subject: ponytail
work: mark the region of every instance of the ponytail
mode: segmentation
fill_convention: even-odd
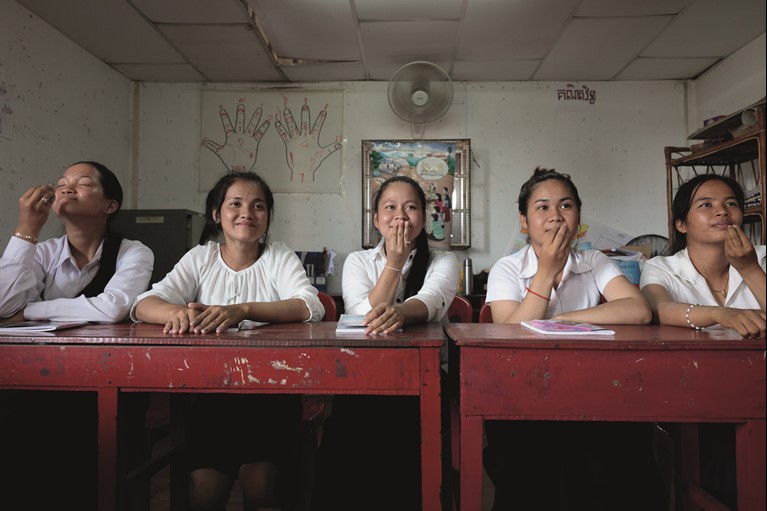
[[[121,243],[123,239],[123,235],[112,231],[107,231],[103,243],[101,257],[96,275],[87,286],[80,291],[77,296],[94,297],[104,292],[106,286],[116,272],[116,261]]]
[[[404,294],[404,298],[406,299],[417,294],[423,286],[431,255],[428,243],[428,238],[426,232],[422,229],[416,240],[416,252],[407,279]]]

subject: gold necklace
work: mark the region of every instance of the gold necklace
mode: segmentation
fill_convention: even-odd
[[[712,292],[722,294],[726,299],[729,279],[729,272],[728,270],[724,287],[722,290],[719,290],[715,289],[709,282],[709,286]]]

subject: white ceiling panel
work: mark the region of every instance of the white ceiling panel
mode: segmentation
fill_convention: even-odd
[[[249,0],[270,43],[278,56],[285,58],[317,60],[361,61],[356,28],[348,0],[324,0],[320,2],[312,0],[292,1]]]
[[[133,80],[149,82],[196,82],[205,81],[205,77],[196,70],[189,64],[160,65],[144,64],[118,64],[113,67],[126,76],[131,76]]]
[[[741,0],[698,0],[671,22],[668,29],[642,52],[642,56],[655,57],[723,57],[739,49],[765,31],[765,22],[767,10],[765,1]]]
[[[660,80],[679,79],[679,77],[690,79],[694,78],[716,63],[717,58],[667,59],[655,58],[638,58],[626,67],[616,78],[618,80]]]
[[[767,0],[68,0],[6,0],[20,3],[67,37],[133,81],[272,82],[307,82],[369,80],[388,80],[399,67],[414,60],[429,60],[446,70],[453,79],[470,81],[525,80],[683,80],[696,77],[755,40],[764,41]]]
[[[365,75],[364,68],[361,62],[351,62],[349,63],[305,64],[294,66],[283,66],[282,69],[286,76],[292,81],[298,82],[319,81],[358,81],[365,80]]]
[[[457,58],[461,60],[540,59],[544,57],[556,41],[565,24],[580,0],[558,0],[554,2],[526,1],[520,2],[494,1],[470,2],[462,26]]]
[[[206,77],[206,81],[280,81],[285,79],[273,66],[270,59],[251,27],[247,25],[160,25],[161,30],[188,60],[198,70]]]
[[[22,0],[20,3],[49,23],[81,46],[107,63],[166,63],[170,64],[183,63],[183,58],[163,38],[152,24],[148,22],[129,4],[123,0],[75,0],[61,1],[39,0]]]
[[[535,75],[535,80],[610,80],[630,62],[648,42],[652,40],[668,22],[671,17],[665,16],[631,18],[610,18],[598,19],[592,18],[576,19],[571,22]]]
[[[575,13],[576,17],[611,17],[634,16],[661,15],[672,15],[680,13],[683,9],[693,2],[692,0],[584,0]]]
[[[540,63],[540,60],[514,60],[506,61],[502,60],[486,61],[463,61],[459,60],[454,63],[452,79],[456,80],[479,81],[528,81]]]
[[[158,23],[212,24],[235,23],[243,23],[244,9],[240,0],[130,0],[134,6],[153,22]]]
[[[460,15],[462,0],[347,0],[347,4],[352,2],[356,7],[359,20],[404,20],[421,19],[425,20],[446,19],[458,19]]]

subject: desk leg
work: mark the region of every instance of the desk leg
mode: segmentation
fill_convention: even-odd
[[[459,479],[459,487],[460,511],[482,510],[482,439],[483,421],[482,417],[460,415],[460,428],[459,435],[460,453],[459,464],[460,468]]]
[[[99,388],[98,394],[98,499],[100,511],[115,511],[117,502],[117,418],[118,388]]]
[[[442,458],[441,445],[440,382],[439,349],[420,349],[420,358],[421,385],[420,394],[421,448],[422,511],[441,511]]]
[[[766,441],[767,431],[764,418],[759,420],[749,420],[742,424],[736,425],[736,465],[738,510],[764,510],[767,506],[767,500],[764,482],[767,472],[766,468],[765,453],[767,448]]]

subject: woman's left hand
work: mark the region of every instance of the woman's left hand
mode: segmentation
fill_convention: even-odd
[[[188,304],[188,308],[201,312],[193,321],[190,326],[190,330],[195,333],[208,333],[212,332],[221,333],[233,325],[237,325],[244,319],[236,305],[226,306],[208,306],[201,303],[193,302]]]
[[[758,266],[759,264],[753,244],[739,226],[732,225],[727,228],[727,237],[725,241],[725,255],[730,265],[740,272],[754,266]]]
[[[404,325],[404,318],[401,312],[395,307],[389,304],[381,303],[369,311],[365,316],[364,323],[366,327],[365,334],[370,335],[384,335],[395,332]]]

